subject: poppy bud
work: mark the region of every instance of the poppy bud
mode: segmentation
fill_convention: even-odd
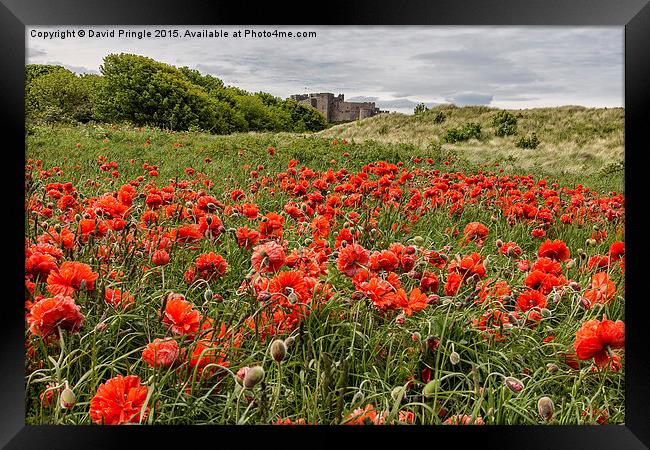
[[[103,321],[102,321],[98,323],[95,328],[96,331],[100,331],[100,332],[105,330],[107,326],[105,322]]]
[[[357,301],[361,300],[364,296],[364,294],[363,293],[359,291],[355,291],[352,296],[352,299]]]
[[[249,389],[254,387],[261,382],[264,378],[265,374],[264,369],[260,366],[256,366],[249,368],[244,377],[243,381],[244,387]]]
[[[400,313],[396,318],[396,324],[399,325],[403,325],[405,322],[405,315],[402,313]]]
[[[503,241],[501,239],[497,239],[496,242],[496,246],[497,248],[501,248],[503,245]]]
[[[554,405],[552,401],[549,397],[543,396],[538,401],[538,411],[540,415],[545,421],[549,421],[552,417],[554,412]]]
[[[590,300],[585,297],[581,296],[578,296],[578,300],[579,304],[583,309],[587,310],[591,309],[591,307],[592,305]]]
[[[436,305],[439,303],[440,299],[439,295],[433,294],[427,297],[427,303],[431,305]]]
[[[391,397],[393,401],[397,401],[405,396],[406,392],[403,386],[396,386],[391,392]]]
[[[574,281],[573,281],[569,283],[568,287],[574,291],[579,291],[581,288],[580,284]]]
[[[306,238],[308,239],[305,239],[305,245],[311,245],[313,242],[314,241],[310,238]]]
[[[263,291],[258,294],[257,299],[258,301],[263,302],[267,301],[271,298],[271,294],[267,291]]]
[[[412,238],[413,245],[414,244],[419,246],[422,245],[424,242],[424,238],[421,236],[416,236]]]
[[[293,292],[291,292],[287,297],[288,301],[293,304],[298,302],[299,299],[297,295]]]
[[[591,239],[587,239],[585,243],[588,246],[595,246],[597,243],[595,239],[593,239],[589,238]]]
[[[521,392],[524,388],[524,387],[523,383],[519,380],[513,377],[506,377],[504,381],[504,384],[513,392],[517,393]]]
[[[542,317],[547,318],[551,317],[552,316],[552,312],[548,309],[546,308],[542,308],[540,312],[541,312]]]
[[[579,255],[580,259],[585,260],[587,257],[587,255],[584,250],[580,248],[580,249],[577,250],[577,252]]]
[[[494,408],[492,407],[490,407],[486,413],[486,418],[489,417],[493,417],[494,415]]]
[[[207,208],[210,210],[216,210],[217,206],[213,203],[211,202],[207,204]],[[205,219],[208,220],[206,219],[210,219],[210,224],[213,218],[209,217]]]
[[[85,290],[87,286],[87,282],[85,279],[81,281],[80,286],[80,290]]]
[[[204,291],[204,296],[203,294],[204,299],[206,302],[213,298],[213,292],[209,288]]]
[[[426,338],[426,342],[428,347],[431,352],[436,351],[440,344],[440,339],[434,336],[429,336]]]
[[[237,371],[236,376],[238,380],[243,381],[249,369],[250,368],[246,366],[241,368]]]
[[[552,363],[548,363],[546,366],[547,370],[548,373],[553,374],[557,373],[559,369],[559,368],[556,364]]]
[[[273,359],[278,363],[282,362],[285,358],[287,353],[287,349],[285,344],[283,340],[278,339],[273,342],[270,348],[270,353]]]
[[[421,336],[419,332],[418,333],[417,331],[412,333],[411,338],[414,342],[419,342],[421,340]]]
[[[450,355],[449,359],[450,359],[451,364],[454,365],[458,364],[460,361],[460,356],[457,352],[453,351]]]
[[[424,386],[423,391],[423,395],[428,398],[433,397],[437,389],[438,384],[437,380],[431,380]]]
[[[355,404],[360,403],[364,401],[365,397],[364,393],[361,391],[357,391],[353,397],[351,401],[352,404]]]
[[[205,220],[206,220],[206,223],[209,227],[212,224],[213,220],[211,216],[207,216]]]
[[[574,259],[570,259],[572,260],[567,261],[566,266],[567,269],[571,269],[575,266],[576,262],[576,260]]]
[[[62,408],[67,409],[71,409],[75,405],[76,401],[76,397],[73,391],[66,385],[65,389],[61,392],[60,397],[60,404]]]
[[[295,343],[295,337],[291,336],[288,336],[284,341],[284,343],[287,349],[290,349]]]
[[[494,224],[495,223],[498,221],[498,218],[494,215],[491,216],[491,220]]]

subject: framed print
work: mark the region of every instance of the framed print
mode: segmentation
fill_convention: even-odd
[[[649,448],[646,309],[643,294],[644,131],[647,124],[650,8],[645,1],[498,2],[420,3],[401,5],[333,2],[316,15],[292,7],[159,2],[2,2],[4,133],[17,142],[6,145],[7,258],[10,298],[25,297],[23,306],[11,302],[4,330],[0,442],[8,448],[135,446],[136,438],[174,445],[229,437],[248,446],[251,439],[309,439],[313,433],[366,445],[369,439],[447,439],[453,445],[517,448]]]

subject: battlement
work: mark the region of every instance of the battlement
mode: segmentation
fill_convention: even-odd
[[[309,94],[295,94],[290,97],[300,103],[313,107],[323,114],[329,122],[340,122],[351,121],[373,116],[382,112],[376,107],[374,102],[345,102],[343,93],[336,96],[332,93],[311,93]]]

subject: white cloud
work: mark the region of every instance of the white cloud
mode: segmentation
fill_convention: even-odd
[[[226,83],[251,91],[265,91],[281,97],[304,92],[323,92],[344,93],[347,98],[374,97],[378,107],[407,112],[420,101],[429,104],[453,101],[459,104],[488,104],[492,106],[520,108],[569,104],[610,107],[623,105],[623,27],[470,27],[374,26],[243,27],[198,26],[192,30],[225,30],[231,33],[240,29],[292,31],[316,31],[316,38],[147,38],[143,39],[93,38],[40,39],[31,37],[31,28],[27,30],[28,63],[56,63],[87,72],[98,71],[104,56],[110,53],[126,52],[140,54],[177,66],[187,66],[218,77]],[[183,33],[187,27],[129,27],[134,30],[177,29]],[[70,27],[71,30],[85,29],[108,30],[112,27]],[[39,31],[55,31],[66,27],[37,27]]]

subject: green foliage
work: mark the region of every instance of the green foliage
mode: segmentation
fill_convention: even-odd
[[[86,80],[78,77],[70,71],[62,68],[49,69],[45,67],[34,71],[28,70],[30,81],[26,86],[25,100],[27,121],[47,123],[60,122],[87,122],[93,118],[93,109],[92,98],[94,94],[91,91],[92,84]]]
[[[443,123],[445,120],[446,119],[446,115],[441,111],[437,111],[433,117],[433,122],[437,124]]]
[[[495,128],[495,135],[501,137],[505,136],[514,135],[517,133],[517,119],[515,115],[510,112],[505,110],[500,110],[502,111],[497,112],[493,119],[492,124]]]
[[[414,114],[417,115],[421,114],[427,111],[428,111],[429,108],[423,103],[419,103],[414,109]]]
[[[127,122],[140,126],[151,126],[178,131],[185,130],[203,130],[218,134],[252,131],[290,131],[299,132],[324,130],[328,125],[324,117],[315,110],[289,99],[284,100],[262,92],[253,94],[232,86],[225,86],[222,80],[211,75],[204,75],[196,70],[185,67],[177,68],[146,57],[130,54],[112,54],[105,57],[101,69],[102,75],[86,75],[78,76],[60,66],[30,65],[26,67],[26,96],[28,120],[47,123],[96,120],[111,123]]]
[[[522,148],[533,149],[537,148],[540,142],[535,132],[530,137],[526,136],[525,137],[523,136],[518,140],[515,142],[516,147]]]
[[[447,130],[444,136],[444,141],[449,143],[453,143],[462,141],[466,141],[473,138],[480,139],[481,135],[481,128],[480,124],[471,122],[459,127],[455,128],[451,128]]]

